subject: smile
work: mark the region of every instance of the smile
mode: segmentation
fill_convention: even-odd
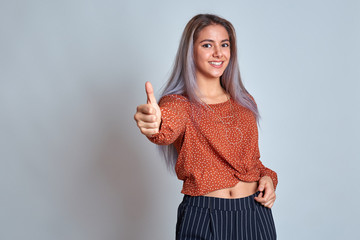
[[[220,66],[223,64],[223,61],[219,62],[209,62],[211,65]]]

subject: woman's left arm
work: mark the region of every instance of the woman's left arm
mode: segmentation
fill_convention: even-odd
[[[258,182],[258,191],[260,191],[260,194],[254,199],[266,207],[271,208],[276,200],[276,196],[275,191],[278,183],[278,179],[277,174],[276,172],[264,166],[260,160],[260,153],[258,144],[258,140],[256,143],[255,150],[255,159],[256,165],[260,172],[260,179]]]

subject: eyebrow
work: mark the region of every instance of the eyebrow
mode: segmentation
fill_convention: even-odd
[[[216,42],[213,40],[209,39],[205,39],[201,41],[200,42],[200,43],[205,42]],[[229,42],[229,39],[225,39],[220,42]]]

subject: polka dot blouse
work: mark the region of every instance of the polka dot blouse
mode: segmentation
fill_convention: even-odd
[[[159,133],[155,134],[147,138],[154,143],[161,145],[175,144],[174,145],[178,153],[178,157],[175,168],[176,173],[179,179],[183,181],[183,186],[182,193],[193,196],[204,195],[215,190],[232,187],[240,181],[248,182],[258,181],[263,176],[270,176],[276,188],[278,182],[276,173],[262,164],[260,160],[260,156],[258,144],[258,133],[256,120],[251,111],[237,103],[232,99],[222,103],[205,105],[190,102],[187,98],[181,95],[168,95],[161,98],[159,102],[162,116],[162,121]]]

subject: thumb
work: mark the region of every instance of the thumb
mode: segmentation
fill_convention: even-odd
[[[157,104],[156,97],[155,99],[153,88],[150,82],[147,81],[145,84],[145,88],[147,96],[147,104]]]
[[[258,190],[259,191],[263,191],[265,187],[263,183],[261,183],[260,185],[259,183]]]

